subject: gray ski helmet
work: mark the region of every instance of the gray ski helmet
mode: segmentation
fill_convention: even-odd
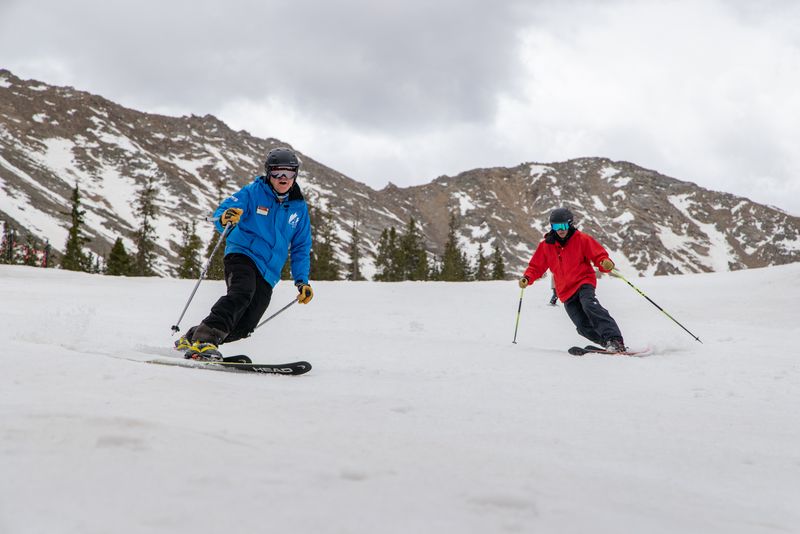
[[[570,226],[572,226],[574,217],[572,213],[569,209],[562,207],[554,210],[550,213],[549,220],[550,224],[557,223],[569,223]]]
[[[270,169],[276,167],[289,167],[299,171],[300,162],[293,150],[286,147],[278,147],[270,150],[267,155],[265,163],[265,170],[268,176]]]

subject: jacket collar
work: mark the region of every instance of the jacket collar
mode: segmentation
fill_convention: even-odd
[[[547,244],[552,244],[559,243],[562,247],[565,246],[570,239],[578,230],[574,227],[570,227],[567,234],[562,240],[553,229],[545,234],[545,239],[544,239]]]

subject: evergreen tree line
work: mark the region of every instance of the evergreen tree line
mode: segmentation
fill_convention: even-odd
[[[436,257],[428,252],[417,222],[412,216],[400,235],[394,226],[383,230],[379,239],[375,261],[376,268],[375,281],[448,281],[505,280],[505,267],[502,255],[497,244],[491,255],[486,254],[481,243],[473,265],[457,239],[457,220],[454,214],[450,219],[448,237],[442,257]],[[309,206],[312,227],[313,241],[310,276],[310,280],[365,280],[360,268],[362,239],[359,231],[360,219],[358,213],[351,226],[348,242],[343,244],[348,255],[344,265],[336,258],[335,249],[342,244],[340,238],[336,235],[331,215],[325,211]],[[290,258],[282,271],[282,278],[290,279]]]
[[[91,241],[83,232],[85,210],[81,209],[81,198],[79,186],[74,187],[71,197],[71,224],[65,246],[65,252],[61,260],[61,267],[66,270],[129,276],[152,276],[156,275],[154,267],[157,258],[156,251],[154,220],[159,211],[155,202],[157,194],[154,179],[151,177],[138,194],[134,205],[136,214],[139,218],[140,224],[134,239],[135,250],[130,253],[126,250],[121,237],[117,238],[108,256],[103,257],[84,250],[84,246]]]
[[[416,280],[446,281],[501,280],[505,278],[505,268],[503,259],[497,244],[491,256],[486,255],[482,242],[479,246],[474,265],[458,242],[457,235],[457,219],[452,213],[449,224],[448,237],[442,256],[429,260],[422,236],[415,219],[411,218],[400,235],[393,226],[383,231],[379,239],[376,260],[376,281],[393,281]]]
[[[412,216],[400,234],[394,226],[383,230],[379,239],[375,261],[376,268],[375,281],[433,280],[444,281],[501,280],[505,278],[504,262],[497,244],[492,254],[486,254],[482,243],[473,264],[457,240],[457,220],[454,214],[450,218],[448,236],[442,257],[437,257],[428,252],[417,221]],[[85,211],[80,208],[80,192],[77,185],[72,192],[71,225],[61,263],[62,269],[128,276],[155,276],[154,265],[156,260],[154,219],[158,213],[154,181],[150,179],[140,192],[135,204],[136,213],[140,223],[134,241],[135,250],[127,252],[121,236],[117,238],[109,254],[104,258],[83,251],[83,246],[90,241],[82,232]],[[314,280],[364,280],[360,265],[362,260],[362,240],[359,228],[360,220],[358,213],[351,226],[347,242],[343,244],[336,233],[331,213],[309,204],[313,243],[309,279]],[[217,231],[213,229],[206,250],[202,253],[202,241],[197,234],[196,222],[181,223],[182,240],[178,250],[179,264],[172,274],[180,278],[198,278],[205,262],[216,245],[216,249],[205,276],[210,279],[224,279],[223,261],[225,244]],[[282,278],[291,279],[291,256],[282,270]],[[336,256],[336,247],[343,247],[347,252],[347,260],[343,263]],[[218,193],[221,202],[223,182],[218,182]]]

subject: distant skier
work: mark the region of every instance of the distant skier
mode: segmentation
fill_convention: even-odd
[[[299,292],[298,302],[306,304],[313,298],[313,291],[308,281],[312,238],[307,206],[296,180],[301,162],[291,149],[281,147],[270,150],[265,161],[266,176],[257,176],[254,181],[223,201],[214,213],[220,218],[215,224],[220,233],[228,222],[234,226],[227,236],[224,263],[227,293],[214,304],[208,316],[198,325],[191,328],[174,344],[177,349],[184,350],[186,358],[205,360],[222,360],[219,345],[247,337],[252,333],[270,303],[273,287],[279,282],[282,269],[290,251],[292,277]]]
[[[626,350],[619,327],[608,311],[601,306],[595,295],[596,277],[592,263],[603,272],[610,272],[614,267],[614,263],[610,260],[607,252],[594,238],[576,229],[573,223],[573,215],[567,208],[559,208],[552,211],[549,218],[551,229],[537,247],[523,276],[519,281],[519,286],[523,289],[544,275],[548,268],[552,272],[557,296],[564,304],[565,310],[576,327],[579,334],[613,352],[622,352]]]

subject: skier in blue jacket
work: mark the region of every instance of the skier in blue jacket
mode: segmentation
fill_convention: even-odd
[[[226,239],[224,266],[227,291],[212,307],[209,315],[198,325],[191,328],[175,344],[177,349],[184,350],[186,358],[206,360],[222,360],[218,345],[249,337],[269,305],[273,288],[280,279],[280,274],[290,251],[292,277],[299,292],[298,303],[307,304],[313,297],[313,291],[308,281],[312,239],[307,205],[296,181],[301,163],[291,149],[281,147],[270,150],[265,161],[266,176],[257,176],[254,181],[221,203],[215,212],[217,230],[222,232],[227,224],[233,225]]]

